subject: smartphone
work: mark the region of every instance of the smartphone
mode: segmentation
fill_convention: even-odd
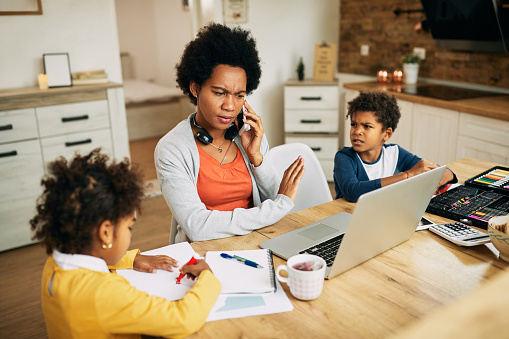
[[[244,124],[244,120],[243,122],[244,117],[243,112],[245,108],[242,106],[241,110],[237,116],[237,127],[239,131],[239,135],[242,135],[245,131],[249,131],[251,126],[247,124]]]

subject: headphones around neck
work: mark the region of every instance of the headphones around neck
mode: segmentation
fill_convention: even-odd
[[[195,136],[198,141],[205,145],[212,144],[213,140],[213,138],[208,131],[204,128],[198,125],[197,124],[195,119],[196,113],[192,116],[192,122],[195,128],[199,129],[201,131],[197,131]],[[225,139],[229,140],[233,140],[238,134],[238,129],[234,122],[227,129],[225,132]]]

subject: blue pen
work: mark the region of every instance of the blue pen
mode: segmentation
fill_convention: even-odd
[[[246,265],[256,268],[263,268],[262,266],[254,262],[238,256],[236,255],[231,256],[231,255],[225,253],[221,253],[220,257],[230,260],[235,260]]]

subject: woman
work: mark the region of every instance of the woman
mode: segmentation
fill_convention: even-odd
[[[176,242],[206,240],[246,234],[256,229],[275,223],[290,211],[293,206],[304,170],[303,160],[299,157],[287,170],[280,184],[268,157],[269,147],[260,118],[243,98],[258,87],[261,74],[260,61],[254,40],[248,31],[216,24],[211,24],[202,29],[196,38],[187,45],[176,69],[178,85],[197,107],[196,112],[183,121],[160,140],[155,151],[155,165],[162,192],[178,224]],[[243,109],[244,119],[238,118],[251,129],[239,135],[237,117]]]

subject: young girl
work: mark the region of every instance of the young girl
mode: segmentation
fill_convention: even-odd
[[[127,159],[123,162],[108,164],[108,158],[97,149],[85,156],[78,155],[68,163],[63,157],[49,165],[49,175],[42,180],[44,191],[37,204],[37,214],[30,222],[36,238],[41,241],[50,255],[43,270],[42,281],[42,306],[49,338],[83,338],[138,337],[142,334],[169,337],[184,337],[198,330],[204,323],[220,292],[220,284],[203,260],[192,266],[183,266],[181,272],[198,279],[193,288],[180,301],[171,301],[136,290],[122,277],[110,272],[108,268],[121,269],[132,268],[153,273],[157,267],[171,271],[171,266],[177,267],[176,261],[166,256],[141,256],[138,250],[126,252],[130,244],[131,232],[135,219],[135,211],[140,209],[143,193],[141,176],[131,168]]]

